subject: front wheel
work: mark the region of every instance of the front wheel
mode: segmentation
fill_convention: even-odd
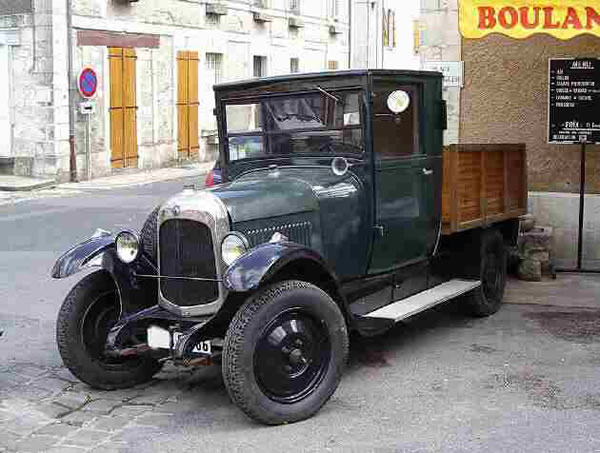
[[[230,324],[224,343],[222,367],[225,385],[232,400],[246,415],[260,422],[273,425],[293,422],[305,419],[316,413],[334,393],[341,379],[348,355],[348,334],[344,318],[337,304],[321,289],[309,283],[297,281],[285,281],[264,289],[242,306]]]
[[[110,329],[117,320],[120,312],[117,290],[111,277],[104,271],[98,271],[87,276],[77,283],[67,296],[60,310],[57,321],[57,341],[59,351],[65,365],[77,378],[93,387],[107,390],[130,387],[150,380],[163,366],[153,358],[141,357],[115,358],[104,355],[104,346]]]

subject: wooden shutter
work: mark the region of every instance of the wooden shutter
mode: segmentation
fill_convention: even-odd
[[[178,121],[178,149],[180,156],[186,158],[198,156],[199,145],[198,136],[199,131],[198,122],[198,111],[199,107],[198,90],[198,52],[188,51],[180,51],[177,56],[178,78],[178,95],[177,99]]]
[[[128,49],[109,47],[110,80],[110,111],[111,133],[111,162],[113,168],[136,167],[138,163],[137,146],[137,115],[136,92],[136,55],[134,49]]]

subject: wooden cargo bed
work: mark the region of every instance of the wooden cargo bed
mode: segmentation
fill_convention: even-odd
[[[443,154],[442,219],[442,233],[446,235],[520,216],[527,212],[527,169],[526,148],[524,144],[503,145],[453,145],[444,149]]]

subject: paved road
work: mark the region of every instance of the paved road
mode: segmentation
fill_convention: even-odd
[[[348,371],[336,395],[315,418],[293,425],[267,428],[251,422],[229,402],[217,366],[192,370],[168,367],[149,385],[124,391],[97,392],[79,382],[62,367],[54,342],[54,321],[62,299],[78,277],[53,282],[47,274],[56,256],[100,226],[110,230],[126,226],[139,227],[153,206],[182,187],[180,181],[59,198],[50,198],[0,207],[0,326],[7,330],[0,342],[0,451],[112,452],[229,451],[518,451],[579,452],[600,451],[600,307],[587,300],[588,309],[529,305],[536,290],[515,285],[509,300],[523,304],[508,304],[493,318],[475,320],[463,318],[452,304],[429,312],[375,340],[353,338]],[[598,280],[588,276],[586,288],[598,288]],[[571,275],[564,285],[581,286]],[[564,287],[565,294],[577,294]]]

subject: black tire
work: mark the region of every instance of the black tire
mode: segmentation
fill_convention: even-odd
[[[160,207],[160,205],[154,208],[145,221],[141,230],[140,235],[144,254],[151,260],[153,264],[157,264],[157,240],[158,218],[158,214]]]
[[[266,424],[274,425],[299,421],[314,415],[332,396],[339,384],[346,364],[348,353],[348,334],[343,314],[328,294],[312,284],[298,281],[285,281],[263,289],[244,304],[235,315],[228,329],[224,343],[222,369],[225,384],[231,399],[248,417]],[[278,336],[278,343],[273,342],[275,330],[284,334]]]
[[[124,358],[111,358],[104,355],[104,345],[110,328],[118,317],[120,309],[115,285],[110,275],[103,271],[98,271],[87,276],[77,283],[64,300],[57,319],[57,341],[60,354],[65,365],[77,378],[93,387],[108,390],[131,387],[148,381],[162,368],[162,364],[151,358],[132,357]]]
[[[480,243],[479,262],[478,268],[474,274],[481,280],[482,285],[465,296],[465,307],[469,315],[477,317],[483,317],[491,315],[498,311],[502,303],[505,288],[507,267],[507,253],[502,236],[498,230],[493,229],[482,232]]]

